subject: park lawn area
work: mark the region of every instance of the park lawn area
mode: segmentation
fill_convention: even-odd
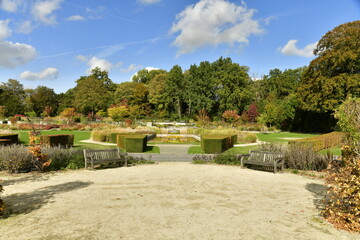
[[[291,140],[306,138],[311,137],[318,135],[319,134],[312,134],[300,133],[284,132],[281,132],[277,133],[256,133],[257,137],[259,141],[268,142],[287,142]]]
[[[227,150],[222,153],[224,155],[230,155],[243,154],[247,154],[251,151],[249,150],[258,150],[258,146],[256,145],[254,145],[252,146],[234,147]],[[188,151],[188,154],[204,154],[204,152],[201,146],[191,146]]]

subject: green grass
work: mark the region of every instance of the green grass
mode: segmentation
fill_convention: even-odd
[[[230,155],[243,154],[247,154],[251,151],[249,150],[257,150],[258,148],[258,146],[253,146],[235,147],[234,147],[227,150],[222,153],[224,155]],[[201,146],[191,146],[188,151],[188,154],[204,154],[204,152]]]
[[[157,146],[147,146],[144,152],[145,153],[155,153],[159,154],[160,152],[160,148]]]
[[[291,138],[306,138],[316,136],[316,134],[311,134],[297,133],[285,132],[281,132],[279,133],[256,133],[258,140],[265,142],[287,142],[291,140]]]
[[[332,155],[336,155],[338,156],[342,155],[341,147],[340,146],[336,146],[328,149],[325,149],[320,151],[319,154],[326,155],[329,150]]]

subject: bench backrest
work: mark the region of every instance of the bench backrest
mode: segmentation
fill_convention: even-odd
[[[96,160],[114,159],[118,159],[121,158],[119,149],[114,149],[98,150],[94,150],[84,149],[84,157]]]
[[[272,162],[276,160],[278,160],[284,157],[284,154],[280,152],[274,152],[260,151],[256,151],[252,150],[250,151],[250,155],[248,159],[248,160],[255,161]]]

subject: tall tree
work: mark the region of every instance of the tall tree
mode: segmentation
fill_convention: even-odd
[[[139,70],[132,78],[132,81],[135,82],[147,84],[155,77],[160,74],[162,74],[166,73],[166,71],[161,69],[156,69],[152,70],[142,69],[143,70]]]
[[[52,109],[52,113],[56,113],[58,108],[58,100],[57,95],[54,91],[53,89],[43,86],[39,86],[31,92],[30,99],[31,105],[33,109],[37,116],[40,116],[43,112],[46,107],[51,107]]]
[[[185,87],[184,82],[184,76],[182,70],[182,69],[179,65],[175,65],[169,72],[167,75],[166,82],[166,88],[165,93],[167,104],[169,110],[172,108],[176,109],[177,115],[178,113],[178,118],[181,119],[182,117],[182,105],[184,96],[183,93]]]
[[[322,37],[314,51],[316,58],[312,60],[305,72],[298,91],[298,96],[301,108],[304,110],[322,113],[332,113],[336,107],[344,101],[348,95],[360,96],[360,21],[354,21],[337,26]]]
[[[9,79],[8,82],[1,84],[0,82],[0,105],[5,106],[7,110],[7,114],[8,116],[12,116],[16,114],[23,114],[25,105],[24,107],[25,92],[22,84],[20,84],[17,80],[11,79]]]
[[[242,112],[245,106],[251,103],[252,99],[246,91],[246,86],[251,82],[250,78],[248,74],[248,67],[237,64],[232,62],[231,58],[224,58],[220,57],[218,60],[212,63],[212,81],[214,81],[215,87],[215,92],[218,103],[218,113],[219,117],[224,111],[229,110],[235,110],[238,112]]]
[[[74,90],[74,105],[77,111],[84,114],[88,114],[90,112],[96,112],[100,110],[106,110],[110,105],[113,101],[113,96],[116,86],[108,77],[108,71],[102,71],[98,68],[94,68],[90,76],[83,76],[79,78],[76,82],[77,84]]]

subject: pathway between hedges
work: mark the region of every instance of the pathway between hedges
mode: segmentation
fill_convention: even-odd
[[[152,144],[157,146],[160,150],[160,154],[154,153],[127,153],[130,155],[138,157],[141,157],[145,159],[160,162],[191,162],[193,158],[196,155],[192,154],[188,154],[189,147],[193,146],[195,145],[189,144]],[[100,142],[89,140],[84,140],[80,142],[82,142],[103,145],[117,145],[113,143],[108,143]],[[256,142],[258,143],[244,144],[240,144],[234,145],[238,147],[241,146],[246,146],[257,145],[261,142]]]

